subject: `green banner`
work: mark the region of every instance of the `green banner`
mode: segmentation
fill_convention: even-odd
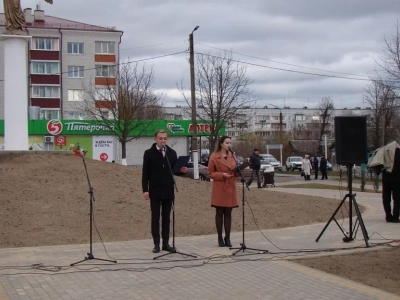
[[[31,135],[107,135],[113,135],[113,131],[108,128],[103,122],[94,120],[28,120],[28,134]],[[193,127],[190,120],[156,120],[144,124],[133,130],[128,136],[153,136],[156,130],[162,129],[167,131],[169,136],[191,136]],[[204,122],[198,121],[197,128],[198,136],[210,136],[212,127],[209,122]],[[0,120],[0,135],[4,135],[4,120]],[[219,135],[225,135],[225,125],[220,130]]]

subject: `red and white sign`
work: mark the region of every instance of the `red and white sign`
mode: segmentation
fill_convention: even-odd
[[[47,124],[47,130],[49,134],[54,135],[58,135],[62,132],[63,126],[60,120],[50,120]]]
[[[55,146],[66,146],[67,144],[67,137],[65,136],[58,136],[56,137],[55,138]]]
[[[103,161],[107,161],[108,159],[108,154],[106,153],[101,153],[100,156],[100,160]]]
[[[114,139],[113,136],[93,136],[93,158],[97,160],[106,161],[110,162],[115,159],[114,158],[114,142],[113,144]]]

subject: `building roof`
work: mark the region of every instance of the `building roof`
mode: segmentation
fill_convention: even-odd
[[[26,26],[29,30],[29,28],[60,29],[75,30],[100,31],[119,32],[123,31],[118,30],[114,27],[92,25],[74,21],[56,17],[45,15],[44,17],[44,21],[34,21],[36,22],[26,24]],[[5,14],[0,12],[0,26],[5,26]]]

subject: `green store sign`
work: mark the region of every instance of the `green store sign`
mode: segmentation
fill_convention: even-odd
[[[111,123],[107,126],[104,122],[92,120],[28,120],[28,134],[31,135],[108,135],[114,135],[113,130],[115,124]],[[133,130],[128,136],[153,136],[156,130],[163,129],[167,131],[170,136],[191,136],[192,134],[193,127],[190,120],[157,120],[142,124]],[[197,128],[198,136],[209,136],[211,133],[212,125],[208,122],[204,122],[198,121]],[[4,135],[4,120],[0,120],[0,135]],[[225,135],[225,128],[223,125],[219,132],[219,135]]]

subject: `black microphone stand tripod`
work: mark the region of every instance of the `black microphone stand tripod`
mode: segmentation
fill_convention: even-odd
[[[190,254],[183,253],[176,249],[175,244],[175,199],[173,199],[172,202],[172,224],[173,222],[172,231],[172,250],[164,254],[154,257],[153,260],[175,253],[190,257],[197,258],[197,256]],[[166,146],[164,146],[165,158],[166,158],[169,170],[173,179],[174,185],[176,192],[178,192],[176,181],[174,174],[172,170],[168,156],[167,150]]]
[[[269,251],[267,250],[252,248],[248,248],[245,243],[245,186],[247,187],[248,191],[250,191],[249,186],[248,186],[237,160],[235,152],[231,149],[228,150],[234,155],[234,156],[236,163],[237,168],[236,168],[241,178],[242,188],[242,242],[239,247],[231,247],[228,249],[233,250],[237,250],[231,254],[233,256],[240,252],[240,251],[245,252],[245,250],[250,250],[259,252],[263,253],[267,253]]]
[[[93,186],[92,188],[88,173],[84,154],[85,153],[81,152],[81,155],[83,163],[89,188],[90,200],[90,249],[87,255],[84,259],[74,263],[71,263],[70,266],[73,266],[80,263],[84,262],[88,260],[97,260],[116,263],[118,262],[116,260],[112,260],[96,258],[94,257],[92,248],[93,248],[92,242],[92,238],[93,228],[92,230],[94,218],[93,213],[93,203],[95,200]]]

